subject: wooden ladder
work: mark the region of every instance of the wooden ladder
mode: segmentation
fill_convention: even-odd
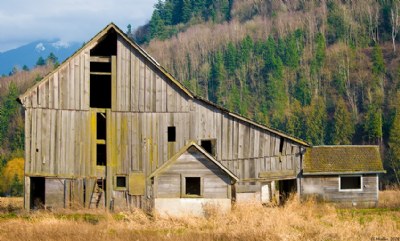
[[[89,207],[90,208],[95,207],[93,206],[94,204],[96,208],[98,208],[101,200],[103,196],[104,190],[104,179],[98,179],[96,183],[94,184],[90,202]]]

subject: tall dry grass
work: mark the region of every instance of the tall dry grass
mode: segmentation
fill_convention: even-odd
[[[316,203],[313,199],[301,203],[296,197],[292,197],[284,207],[264,207],[258,204],[236,205],[230,214],[220,214],[217,209],[208,209],[207,218],[188,217],[184,218],[161,218],[156,215],[150,216],[139,210],[135,210],[131,212],[109,213],[83,210],[75,212],[68,210],[64,210],[54,213],[45,211],[28,213],[21,212],[15,215],[5,214],[0,214],[0,241],[7,240],[47,240],[74,240],[78,241],[123,240],[252,240],[370,240],[377,237],[384,238],[400,237],[400,221],[399,202],[395,197],[399,197],[400,191],[381,192],[381,199],[386,200],[385,208],[369,209],[350,209],[340,210],[328,204]]]

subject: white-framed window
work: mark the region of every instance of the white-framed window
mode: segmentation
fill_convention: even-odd
[[[183,175],[181,179],[182,181],[182,189],[181,196],[184,197],[192,197],[194,198],[203,196],[203,178],[199,176],[191,175]]]
[[[363,189],[363,180],[362,175],[342,175],[340,176],[339,177],[339,191],[362,191]]]

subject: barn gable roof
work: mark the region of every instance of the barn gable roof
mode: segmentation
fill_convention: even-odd
[[[156,176],[175,163],[181,155],[187,151],[192,148],[196,148],[194,149],[199,152],[204,156],[210,161],[220,168],[223,171],[235,181],[237,181],[240,179],[228,169],[225,167],[219,162],[203,148],[193,141],[191,141],[166,162],[152,173],[153,174],[150,174],[149,178]]]
[[[40,85],[49,80],[49,76],[51,76],[56,72],[60,70],[64,65],[68,64],[68,61],[78,55],[83,51],[89,46],[95,44],[105,37],[109,33],[110,29],[114,31],[119,35],[146,59],[168,79],[177,87],[189,97],[197,100],[220,110],[224,113],[234,118],[259,128],[270,132],[277,135],[288,139],[294,142],[304,146],[311,146],[303,140],[294,137],[274,128],[270,127],[260,124],[238,114],[231,112],[225,108],[215,104],[201,97],[194,94],[182,84],[166,70],[153,58],[143,49],[136,43],[132,40],[120,29],[113,23],[111,23],[102,30],[78,50],[61,64],[54,70],[46,76],[39,82],[30,88],[23,94],[19,96],[18,101],[24,105],[24,101],[29,95],[35,94],[34,90]]]
[[[349,145],[347,146],[317,146],[307,149],[304,160],[303,173],[304,175],[343,174],[380,173],[385,172],[382,165],[382,162],[379,150],[379,146],[368,146],[370,145],[356,146]]]

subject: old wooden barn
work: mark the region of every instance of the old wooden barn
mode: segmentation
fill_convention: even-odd
[[[320,200],[337,203],[343,206],[374,207],[378,204],[379,182],[379,178],[378,174],[385,172],[383,168],[379,148],[379,146],[317,146],[308,149],[305,155],[302,174],[299,182],[300,184],[299,191],[303,199],[313,195]]]
[[[238,201],[256,199],[268,203],[274,196],[297,188],[303,153],[309,144],[274,129],[258,124],[194,95],[172,76],[139,46],[131,40],[115,24],[110,24],[56,69],[18,98],[25,109],[25,209],[31,209],[43,207],[52,208],[85,207],[127,208],[136,207],[147,209],[155,208],[155,201],[165,194],[165,198],[186,199],[222,197]],[[165,163],[180,160],[176,153],[186,153],[187,158],[189,154],[199,159],[179,166],[181,178],[163,178],[169,173],[156,171]],[[167,188],[178,184],[182,191],[171,196],[166,195],[160,187]],[[221,180],[220,185],[213,186],[206,180]],[[214,187],[216,194],[207,197]],[[196,143],[188,148],[189,143]]]

